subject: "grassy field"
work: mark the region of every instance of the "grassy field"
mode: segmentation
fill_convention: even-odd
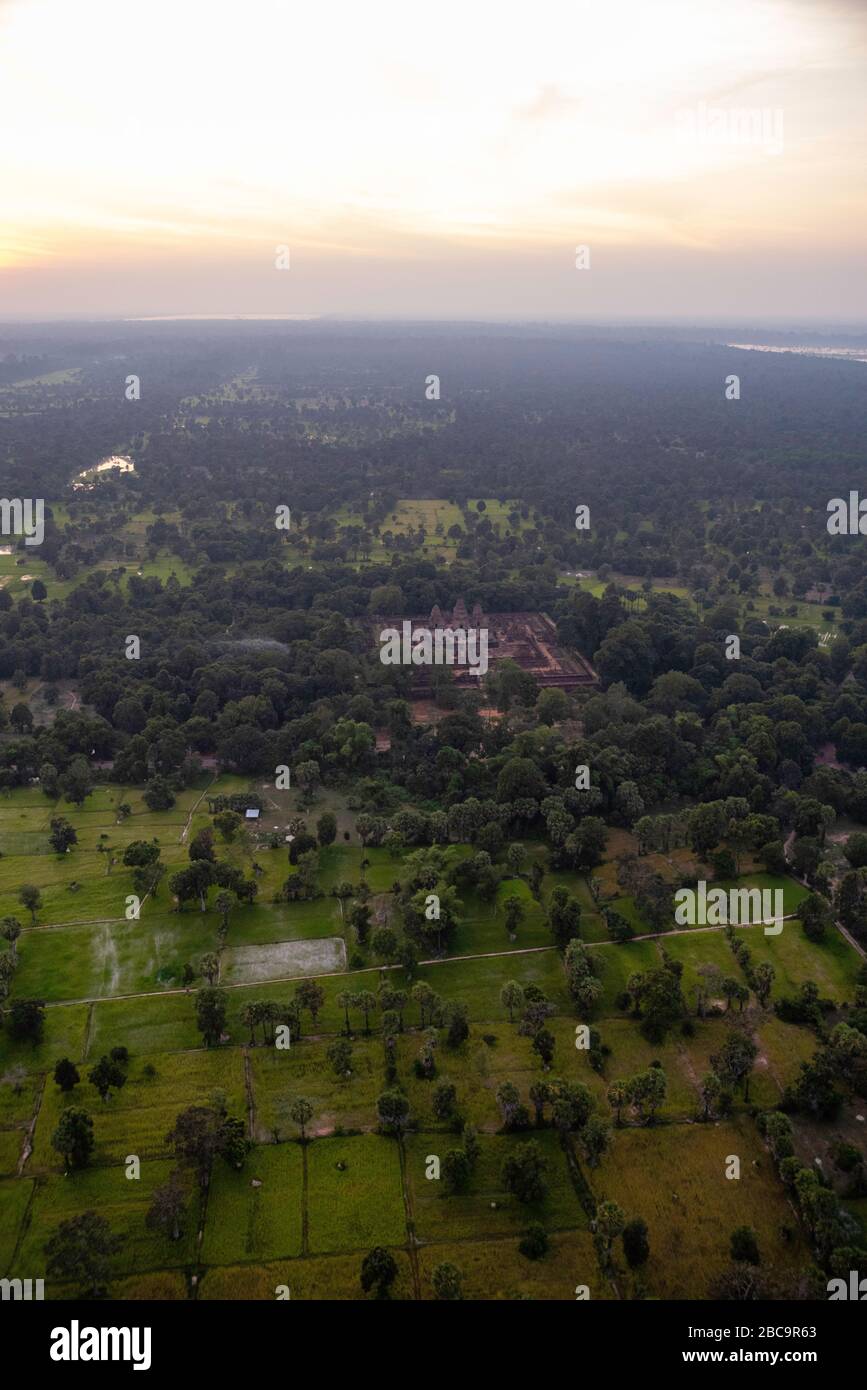
[[[820,943],[812,943],[807,939],[797,918],[784,922],[782,932],[776,936],[767,936],[761,927],[738,928],[738,935],[747,942],[755,966],[765,960],[773,966],[775,978],[771,993],[772,1000],[796,993],[802,981],[812,979],[818,984],[821,994],[839,1002],[852,996],[861,960],[856,952],[838,932],[828,932]],[[695,933],[670,934],[660,940],[669,956],[684,963],[683,988],[688,998],[693,996],[698,977],[697,970],[700,965],[714,963],[726,975],[743,978],[722,931],[709,930]],[[635,947],[630,943],[624,949],[631,952]]]
[[[86,1048],[88,1024],[91,1014],[89,1005],[64,1006],[46,1009],[43,1041],[35,1045],[28,1041],[15,1041],[10,1037],[8,1029],[0,1030],[0,1067],[11,1069],[19,1067],[39,1072],[53,1066],[57,1059],[64,1056],[74,1061],[83,1061]]]
[[[62,1171],[62,1161],[51,1145],[51,1138],[65,1107],[85,1105],[94,1120],[94,1162],[121,1164],[129,1153],[146,1160],[169,1154],[165,1140],[178,1112],[187,1106],[204,1103],[215,1093],[222,1092],[231,1113],[242,1116],[245,1102],[243,1056],[237,1049],[227,1049],[132,1059],[127,1069],[127,1083],[102,1103],[86,1077],[71,1093],[63,1094],[51,1079],[46,1086],[39,1112],[34,1147],[27,1171]]]
[[[586,1227],[586,1219],[570,1179],[567,1163],[556,1135],[549,1130],[532,1136],[541,1148],[546,1165],[547,1195],[540,1203],[523,1204],[504,1188],[501,1173],[503,1163],[509,1153],[531,1136],[524,1135],[496,1135],[480,1137],[481,1151],[467,1192],[448,1195],[442,1182],[425,1178],[427,1155],[443,1156],[455,1144],[443,1135],[413,1135],[407,1144],[407,1178],[418,1237],[423,1241],[455,1241],[470,1237],[515,1235],[537,1220],[550,1230]]]
[[[840,608],[829,608],[828,603],[811,603],[773,596],[770,583],[762,583],[759,594],[751,600],[751,608],[745,600],[740,604],[742,621],[757,620],[766,622],[770,632],[781,626],[814,628],[819,635],[821,645],[828,645],[839,633]],[[566,572],[559,575],[558,582],[566,587],[581,589],[600,599],[610,583],[622,589],[629,590],[643,598],[643,577],[613,571],[603,582],[594,573]],[[695,602],[687,587],[666,579],[653,578],[653,592],[671,593],[687,603],[695,611]],[[824,615],[826,611],[833,611],[834,617],[829,621]]]
[[[446,1259],[460,1268],[469,1299],[574,1299],[578,1284],[605,1299],[633,1288],[621,1258],[612,1279],[600,1273],[587,1216],[559,1137],[551,1128],[504,1135],[496,1090],[509,1080],[527,1105],[534,1082],[562,1079],[587,1085],[598,1116],[609,1121],[608,1086],[660,1063],[668,1092],[654,1127],[615,1129],[610,1151],[594,1171],[579,1162],[597,1199],[610,1196],[650,1225],[652,1256],[642,1276],[651,1297],[682,1297],[726,1267],[728,1237],[736,1224],[755,1225],[766,1264],[783,1269],[807,1259],[803,1238],[759,1140],[749,1106],[773,1107],[816,1048],[816,1037],[750,1002],[746,1011],[699,1019],[695,1015],[700,966],[744,978],[722,931],[695,929],[614,945],[585,874],[546,873],[539,903],[523,878],[505,878],[493,900],[465,892],[462,919],[445,957],[419,966],[415,974],[444,1000],[466,1004],[471,1035],[456,1048],[438,1039],[435,1079],[454,1083],[456,1118],[442,1121],[434,1111],[435,1083],[415,1073],[421,1043],[419,1006],[408,999],[394,1057],[397,1082],[409,1101],[411,1125],[403,1145],[377,1132],[376,1100],[387,1083],[378,1009],[368,1019],[352,1006],[349,1075],[335,1073],[327,1048],[345,1028],[344,991],[412,988],[401,968],[387,968],[353,938],[333,888],[366,879],[376,912],[387,917],[401,860],[381,849],[361,850],[345,800],[327,791],[311,815],[333,808],[350,836],[319,852],[319,897],[305,903],[271,901],[291,871],[285,841],[273,850],[266,839],[297,810],[290,792],[270,803],[260,826],[217,850],[248,874],[261,865],[256,905],[233,908],[222,948],[213,890],[203,914],[194,903],[177,912],[166,882],[133,921],[123,915],[132,875],[119,863],[127,843],[156,837],[169,872],[186,861],[189,838],[211,822],[203,792],[246,790],[244,779],[204,777],[166,813],[149,812],[139,789],[99,785],[81,808],[49,801],[37,786],[0,797],[0,914],[14,913],[23,923],[12,995],[46,1000],[44,1039],[34,1047],[0,1030],[0,1256],[7,1271],[41,1276],[45,1242],[64,1216],[93,1206],[126,1240],[114,1263],[113,1295],[131,1298],[276,1298],[279,1285],[300,1299],[361,1297],[360,1259],[376,1243],[391,1249],[399,1267],[393,1298],[431,1298],[433,1268]],[[173,1242],[144,1224],[153,1193],[175,1166],[165,1140],[181,1109],[216,1102],[242,1121],[254,1146],[240,1170],[217,1159],[205,1200],[188,1172],[189,1206],[181,1241]],[[738,929],[757,962],[775,966],[772,1002],[812,979],[836,1004],[852,1000],[861,959],[837,931],[811,944],[794,914],[775,937],[756,927]],[[575,1044],[576,1015],[545,917],[550,895],[562,883],[582,903],[581,929],[603,988],[592,1018],[605,1050],[601,1074]],[[664,951],[683,966],[682,986],[693,1025],[651,1045],[621,1003],[631,975],[658,967]],[[701,1080],[735,1023],[749,1027],[759,1047],[748,1105],[739,1093],[724,1124],[699,1124]],[[245,1004],[291,1001],[299,978],[318,975],[325,1002],[286,1051],[267,1046],[240,1021]],[[554,1056],[548,1071],[500,999],[509,981],[541,988],[553,1006]],[[205,1050],[195,1019],[200,957],[217,950],[228,1007],[223,1045]],[[526,1208],[502,1187],[503,1158],[529,1137],[540,1143],[547,1166],[547,1196]],[[94,1119],[95,1150],[90,1168],[66,1178],[51,1139],[66,1105],[84,1105]],[[462,1122],[476,1126],[482,1151],[467,1191],[454,1197],[425,1175],[429,1159],[457,1146]],[[86,1074],[99,1058],[120,1045],[130,1050],[126,1084],[102,1103]],[[641,931],[636,904],[619,893],[611,857],[595,876],[603,894]],[[782,889],[786,913],[795,913],[804,891],[792,881],[748,871],[736,885]],[[521,1232],[538,1219],[552,1237],[548,1255],[532,1263],[517,1250]],[[48,821],[58,812],[74,823],[79,843],[62,858],[48,844]],[[61,1094],[50,1073],[63,1055],[78,1063],[82,1080],[70,1095]],[[687,850],[659,858],[668,882],[687,881],[695,866]],[[33,923],[16,897],[23,882],[38,883],[43,898]],[[513,941],[505,930],[505,902],[514,894],[525,910]],[[304,1144],[290,1110],[300,1096],[314,1107]],[[819,1131],[801,1125],[800,1148],[827,1154]],[[739,1183],[725,1180],[721,1161],[734,1152],[743,1159]],[[614,857],[634,843],[627,831],[611,831],[607,853]],[[125,1177],[131,1154],[141,1159],[141,1179]],[[860,1139],[847,1108],[839,1124]],[[181,985],[187,963],[196,976],[192,990]],[[32,1122],[32,1150],[16,1176]],[[55,1284],[49,1297],[70,1296],[75,1290]]]
[[[401,1244],[405,1238],[405,1216],[401,1187],[399,1151],[395,1141],[378,1135],[370,1134],[346,1138],[317,1139],[307,1150],[307,1186],[309,1249],[313,1254],[356,1249],[364,1251],[377,1244],[388,1245]]]
[[[314,1115],[308,1133],[329,1133],[340,1124],[349,1129],[369,1123],[381,1085],[382,1045],[380,1039],[371,1037],[354,1040],[350,1079],[336,1076],[327,1056],[327,1043],[320,1041],[304,1043],[286,1050],[264,1047],[252,1049],[249,1054],[256,1119],[256,1137],[263,1141],[271,1140],[276,1133],[283,1138],[293,1137],[300,1132],[289,1114],[293,1101],[303,1096],[314,1106]]]
[[[201,1257],[205,1263],[230,1264],[248,1259],[265,1260],[300,1255],[302,1242],[303,1188],[302,1152],[297,1145],[258,1147],[239,1173],[224,1164],[217,1165],[208,1196],[208,1209]]]
[[[24,1135],[22,1131],[17,1129],[0,1130],[0,1177],[12,1176],[16,1173],[23,1146]]]
[[[548,1253],[541,1260],[528,1260],[518,1249],[519,1241],[514,1239],[480,1240],[465,1240],[453,1245],[430,1245],[419,1250],[419,1261],[423,1298],[433,1298],[432,1274],[437,1265],[446,1261],[456,1266],[463,1275],[463,1296],[470,1300],[553,1300],[574,1301],[578,1284],[587,1286],[592,1300],[614,1297],[610,1283],[600,1275],[591,1235],[583,1230],[557,1232],[551,1236]]]
[[[275,1263],[226,1266],[206,1270],[198,1296],[206,1300],[266,1300],[276,1298],[278,1288],[288,1288],[290,1301],[353,1300],[365,1298],[360,1281],[360,1262],[357,1256],[336,1255],[300,1259]],[[399,1301],[413,1298],[413,1282],[409,1256],[398,1249],[391,1252],[398,1266],[397,1278],[390,1291],[390,1298]]]
[[[21,1277],[43,1277],[45,1273],[44,1245],[63,1220],[88,1209],[97,1210],[108,1220],[112,1230],[123,1238],[123,1247],[113,1261],[117,1274],[134,1274],[142,1271],[187,1265],[194,1256],[198,1198],[191,1190],[191,1212],[181,1239],[175,1243],[146,1228],[144,1220],[154,1189],[167,1181],[173,1165],[166,1161],[143,1164],[140,1180],[127,1179],[123,1165],[89,1168],[69,1178],[59,1174],[41,1178],[36,1182],[32,1203],[20,1225],[17,1252],[10,1262],[12,1274]]]
[[[456,525],[463,534],[466,530],[463,513],[457,505],[445,499],[400,499],[379,525],[379,534],[369,541],[368,562],[381,562],[390,555],[385,539],[389,533],[394,536],[404,536],[424,530],[424,541],[418,545],[418,552],[426,558],[437,559],[448,565],[457,555],[457,540],[447,534]],[[516,504],[495,499],[468,499],[469,513],[478,518],[487,518],[503,536],[513,535],[534,525],[533,519],[518,516],[515,523],[510,519]],[[364,522],[361,515],[344,506],[335,512],[334,518],[338,527],[359,526]]]
[[[706,1298],[710,1284],[729,1264],[729,1237],[735,1228],[745,1224],[755,1229],[764,1266],[783,1270],[797,1268],[810,1255],[792,1211],[751,1122],[744,1116],[722,1124],[656,1127],[620,1131],[603,1165],[592,1174],[592,1186],[600,1200],[616,1200],[627,1212],[640,1212],[648,1226],[651,1255],[641,1274],[652,1297],[667,1299]],[[730,1155],[740,1158],[740,1178],[725,1177]],[[793,1233],[786,1239],[783,1227]]]
[[[20,1231],[33,1195],[35,1184],[33,1180],[28,1178],[0,1182],[0,1264],[5,1272],[11,1269]]]

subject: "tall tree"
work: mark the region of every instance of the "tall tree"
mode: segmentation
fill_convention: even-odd
[[[463,1275],[452,1262],[445,1261],[437,1264],[432,1271],[431,1278],[432,1286],[437,1299],[443,1301],[460,1301],[463,1297]]]
[[[54,1071],[54,1080],[62,1092],[68,1093],[80,1082],[80,1075],[75,1065],[68,1058],[62,1058],[56,1063]]]
[[[182,1224],[187,1208],[186,1197],[179,1172],[174,1170],[165,1184],[156,1188],[153,1193],[151,1204],[145,1218],[145,1223],[148,1229],[159,1231],[176,1241],[180,1238]]]
[[[88,1079],[95,1087],[102,1101],[106,1102],[112,1089],[120,1089],[126,1082],[126,1076],[122,1067],[108,1056],[104,1055],[94,1067],[88,1072]]]
[[[398,1271],[397,1265],[392,1254],[383,1247],[374,1247],[364,1258],[361,1269],[361,1284],[364,1292],[375,1291],[376,1297],[381,1299],[386,1297],[389,1289],[396,1279]]]
[[[294,1100],[290,1108],[290,1117],[300,1128],[302,1141],[306,1141],[306,1127],[312,1118],[314,1113],[313,1105],[307,1100],[299,1097]]]
[[[59,1122],[51,1137],[52,1147],[62,1155],[67,1170],[82,1168],[87,1165],[94,1147],[93,1130],[93,1121],[86,1111],[78,1107],[70,1107],[62,1112]]]
[[[200,988],[196,994],[196,1009],[197,1025],[202,1034],[207,1048],[219,1042],[225,1027],[227,1007],[227,996],[224,990],[208,986]]]
[[[73,1281],[85,1287],[90,1297],[97,1298],[107,1290],[112,1257],[122,1248],[124,1237],[113,1234],[106,1219],[93,1210],[87,1211],[62,1222],[53,1236],[46,1242],[45,1251],[47,1258],[46,1271],[51,1277]]]

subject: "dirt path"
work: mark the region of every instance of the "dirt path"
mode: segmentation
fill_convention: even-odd
[[[245,1091],[247,1101],[249,1139],[254,1142],[256,1138],[256,1126],[255,1109],[252,1074],[248,1049],[245,1045],[243,1049]]]
[[[694,1088],[697,1098],[700,1099],[700,1081],[688,1050],[682,1043],[678,1042],[677,1047],[677,1054],[690,1083]]]
[[[364,974],[403,970],[400,964],[368,966],[358,970],[324,972],[315,976],[297,975],[270,978],[262,981],[221,982],[221,988],[226,990],[249,989],[257,985],[264,987],[284,983],[289,984],[312,978],[321,979],[337,978],[347,979]],[[533,954],[556,953],[558,948],[553,945],[463,955],[432,958],[419,961],[419,966],[434,967],[469,961],[518,957]],[[145,991],[105,996],[93,996],[46,1002],[48,1008],[146,998],[159,998],[190,993],[184,986],[169,989]],[[720,932],[724,928],[716,926],[703,926],[633,936],[630,941],[661,940],[676,935],[695,935],[710,932]],[[585,942],[589,949],[618,949],[618,944],[612,941]],[[866,953],[851,937],[841,925],[841,932],[862,957]],[[760,924],[746,924],[737,926],[741,930],[756,930]],[[791,914],[782,920],[793,920],[796,914]]]
[[[683,934],[693,935],[712,931],[719,932],[724,931],[724,925],[698,927],[674,928],[668,931],[638,935],[629,938],[627,944],[632,942],[649,940],[662,941],[668,937]],[[731,923],[733,929],[752,929],[765,924],[760,923]],[[600,946],[612,946],[618,944],[610,941],[584,943],[593,948]],[[795,912],[773,921],[781,921],[794,920],[798,917]]]
[[[33,1139],[47,1082],[47,1072],[42,1077],[33,1112],[27,1131],[17,1167],[17,1176],[21,1176],[26,1163],[33,1150]]]
[[[199,1222],[196,1240],[196,1269],[191,1275],[191,1282],[194,1298],[197,1298],[199,1286],[203,1272],[201,1254],[205,1229],[211,1184],[211,1174],[203,1191],[197,1180],[200,1202]]]
[[[400,970],[404,968],[399,964],[378,966],[368,966],[356,971],[332,971],[313,976],[308,974],[273,978],[263,981],[245,981],[233,983],[222,983],[221,988],[225,990],[248,989],[258,986],[262,987],[283,983],[294,983],[313,978],[321,980],[331,978],[346,979],[363,974]],[[189,990],[180,985],[171,989],[146,991],[106,996],[94,996],[46,1002],[47,1008],[146,998],[161,998],[173,995],[189,994]],[[420,961],[419,965],[442,965],[470,960],[496,958],[502,956],[513,956],[556,951],[556,946],[546,946],[513,951],[493,952],[474,955],[446,957]],[[599,943],[607,945],[615,943]]]
[[[307,1142],[301,1144],[302,1157],[302,1256],[309,1256],[309,1225],[308,1202],[308,1190],[309,1186],[308,1173]]]
[[[88,1011],[82,1055],[82,1061],[86,1062],[88,1059],[92,1038],[94,1018],[94,1005],[90,1004]]]
[[[857,941],[848,930],[840,921],[835,919],[835,924],[843,936],[848,942],[863,959],[867,961],[867,951]]]
[[[129,919],[123,917],[78,920],[54,924],[33,924],[22,928],[22,937],[30,933],[42,931],[60,931],[70,928],[95,925],[111,925],[121,923]],[[143,898],[142,903],[147,900]]]
[[[422,1297],[421,1288],[421,1278],[418,1257],[418,1244],[415,1232],[414,1214],[406,1169],[406,1155],[402,1133],[398,1138],[398,1146],[402,1193],[404,1203],[407,1234],[407,1245],[413,1280],[415,1298],[420,1302]]]
[[[281,816],[285,814],[285,807],[281,807],[273,798],[267,789],[271,785],[268,783],[262,783],[262,789],[264,793],[264,798],[269,806],[276,812],[280,814]]]
[[[78,919],[60,923],[54,923],[32,924],[22,927],[22,936],[30,933],[42,931],[60,931],[70,928],[95,925],[109,925],[120,924],[134,919],[123,916],[117,917],[94,919]],[[144,907],[151,895],[151,889],[140,899],[140,909]]]
[[[760,1048],[755,1059],[755,1067],[758,1072],[764,1070],[770,1076],[776,1085],[781,1095],[785,1088],[784,1082],[771,1062],[769,1055]],[[755,1033],[752,1040],[756,1041]]]
[[[185,843],[191,824],[193,817],[201,802],[206,796],[208,791],[214,784],[217,779],[216,771],[210,781],[201,794],[190,811],[187,821],[179,838],[179,844]]]

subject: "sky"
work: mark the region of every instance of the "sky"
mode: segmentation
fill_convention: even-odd
[[[0,0],[0,317],[324,314],[388,318],[737,319],[867,322],[867,0],[499,0],[439,0],[433,5],[357,0],[146,0]]]

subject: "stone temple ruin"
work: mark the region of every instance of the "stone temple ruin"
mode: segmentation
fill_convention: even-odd
[[[450,615],[435,604],[429,614],[412,616],[413,629],[486,629],[488,633],[488,658],[490,667],[507,658],[533,676],[541,688],[556,687],[566,691],[589,690],[599,687],[599,677],[584,656],[558,645],[556,625],[548,615],[540,612],[520,611],[485,613],[477,602],[469,612],[462,596],[458,598]],[[413,694],[428,694],[432,688],[432,668],[428,666],[413,667]],[[455,684],[463,688],[469,688],[478,683],[478,673],[467,666],[454,665],[451,669]],[[404,617],[384,616],[373,619],[378,642],[380,630],[391,627],[400,630]]]

